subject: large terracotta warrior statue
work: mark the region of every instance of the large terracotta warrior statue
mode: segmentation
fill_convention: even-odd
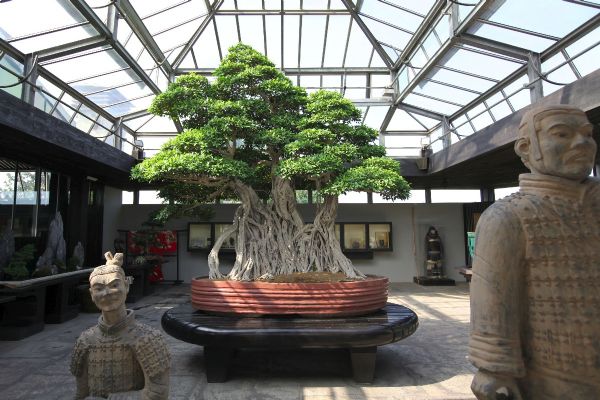
[[[102,312],[97,325],[83,332],[77,341],[72,355],[71,370],[77,381],[77,390],[76,399],[127,399],[160,400],[168,398],[170,357],[167,347],[160,332],[148,326],[135,322],[134,311],[125,309],[125,301],[129,288],[129,283],[121,267],[123,256],[120,252],[113,257],[110,252],[105,254],[107,265],[96,267],[90,275],[90,289],[93,301]]]
[[[520,192],[499,201],[487,209],[478,223],[471,289],[471,335],[469,355],[472,362],[478,369],[471,387],[478,399],[496,399],[497,394],[504,393],[515,399],[600,399],[600,180],[588,177],[594,164],[596,145],[592,137],[592,127],[583,111],[572,107],[561,105],[530,110],[523,118],[514,149],[531,172],[519,176]]]

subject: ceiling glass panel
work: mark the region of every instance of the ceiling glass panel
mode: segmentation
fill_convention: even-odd
[[[217,30],[219,38],[220,48],[224,57],[226,55],[229,48],[239,42],[239,39],[237,35],[237,26],[236,21],[234,16],[216,16],[215,21],[217,26]]]
[[[326,16],[303,16],[302,42],[301,51],[300,67],[319,67],[321,65],[326,24]]]
[[[530,0],[526,1],[518,0],[505,0],[496,8],[492,15],[487,18],[488,20],[515,27],[549,35],[562,37],[598,13],[597,9],[576,4],[561,0]]]
[[[281,16],[266,16],[265,20],[266,26],[266,31],[267,45],[266,54],[269,59],[279,68],[281,68]]]
[[[468,103],[477,97],[477,94],[469,91],[463,90],[437,83],[429,81],[416,86],[413,92],[415,93],[419,93],[434,97],[451,102],[457,103],[463,105]]]
[[[238,20],[239,20],[240,29],[242,42],[251,46],[258,51],[264,54],[264,39],[262,17],[258,16],[240,16]]]
[[[387,128],[388,131],[408,131],[412,132],[417,131],[425,131],[425,128],[414,118],[407,112],[400,109],[396,109],[391,120]],[[386,144],[387,146],[387,139]]]
[[[361,13],[381,20],[385,22],[399,26],[412,32],[416,31],[421,23],[423,22],[423,17],[407,11],[398,5],[391,2],[369,1],[365,1],[360,11]],[[366,22],[369,19],[365,19]]]
[[[170,118],[162,116],[154,116],[149,121],[146,117],[146,121],[137,129],[138,133],[144,134],[145,133],[149,133],[153,134],[166,132],[167,133],[176,133],[177,130],[173,122]]]
[[[513,72],[523,64],[517,62],[513,62],[483,54],[467,50],[466,48],[459,48],[446,62],[442,64],[447,67],[468,72],[475,71],[484,76],[495,79],[501,79]]]
[[[27,50],[47,48],[53,46],[46,41],[56,44],[62,41],[66,42],[85,37],[89,37],[97,33],[88,27],[70,28],[70,36],[63,33],[59,29],[88,21],[66,0],[43,1],[29,0],[7,1],[0,5],[0,38],[11,41],[17,38],[27,37],[39,33],[38,40],[31,42],[24,46],[21,40],[14,42],[14,46],[24,52],[30,52]],[[20,49],[25,46],[28,49]]]
[[[351,16],[339,16],[335,15],[329,17],[329,22],[327,40],[325,51],[324,66],[327,67],[337,67],[341,66],[344,58],[345,50],[348,37],[348,30],[351,23]]]
[[[419,107],[427,110],[436,112],[447,115],[450,115],[459,110],[460,106],[451,104],[441,101],[421,96],[414,94],[410,94],[405,98],[405,103]]]
[[[216,68],[221,62],[213,24],[210,24],[199,38],[193,47],[194,55],[189,53],[181,67],[186,68],[195,68],[197,64],[197,68]]]
[[[435,119],[429,118],[421,115],[417,113],[412,113],[408,112],[412,117],[416,119],[429,130],[440,124],[440,121]]]
[[[364,67],[369,65],[372,51],[372,47],[364,33],[357,24],[353,24],[351,30],[347,54],[346,54],[344,66],[351,67]]]
[[[284,68],[295,68],[299,66],[299,58],[298,60],[299,52],[299,35],[300,17],[296,15],[286,15],[284,18],[284,44],[283,48],[284,54]]]
[[[485,24],[477,24],[468,30],[470,33],[497,41],[518,46],[519,47],[537,52],[541,52],[549,47],[557,41],[553,40],[501,27]]]
[[[384,118],[388,111],[389,107],[377,106],[371,106],[368,110],[364,119],[364,124],[374,129],[379,130]]]

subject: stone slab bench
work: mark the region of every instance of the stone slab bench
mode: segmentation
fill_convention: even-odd
[[[312,318],[292,316],[272,316],[248,317],[211,315],[194,309],[190,304],[185,304],[166,311],[163,315],[161,322],[164,329],[168,334],[180,340],[194,344],[204,346],[204,356],[208,382],[223,382],[227,380],[228,364],[236,349],[245,348],[278,349],[345,348],[349,350],[354,379],[358,382],[369,383],[373,381],[377,347],[398,341],[414,333],[418,326],[418,316],[411,310],[398,304],[388,303],[384,308],[368,315],[336,318]]]

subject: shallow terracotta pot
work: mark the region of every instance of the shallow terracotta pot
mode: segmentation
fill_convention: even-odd
[[[332,316],[343,316],[367,314],[384,307],[387,301],[388,285],[388,278],[376,276],[367,276],[367,279],[360,281],[316,283],[290,283],[250,282],[219,280],[211,280],[206,277],[193,278],[191,286],[192,307],[204,311],[223,314],[262,315],[294,314],[298,315],[327,317]]]

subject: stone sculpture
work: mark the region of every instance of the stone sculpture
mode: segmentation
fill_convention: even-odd
[[[168,398],[169,384],[170,356],[165,342],[160,332],[146,325],[136,322],[133,310],[125,309],[125,300],[130,286],[121,266],[124,256],[119,252],[113,257],[108,251],[105,255],[107,264],[94,269],[89,278],[90,282],[92,299],[102,313],[97,325],[83,332],[77,340],[72,356],[70,369],[72,374],[76,377],[77,387],[76,399],[127,399],[160,400]]]
[[[512,398],[517,399],[600,399],[600,180],[590,177],[597,146],[592,136],[593,127],[582,110],[563,105],[534,108],[523,117],[514,149],[531,173],[519,175],[520,191],[495,203],[484,212],[478,224],[471,288],[471,331],[469,355],[471,361],[478,369],[471,387],[478,399]]]
[[[78,260],[79,264],[77,265],[76,269],[82,269],[83,266],[85,261],[85,253],[84,248],[81,242],[77,242],[77,244],[75,247],[73,251],[72,258]]]
[[[66,261],[66,243],[63,237],[63,221],[60,212],[56,212],[56,215],[49,225],[47,246],[43,254],[41,255],[36,263],[36,269],[47,268],[60,262],[64,268]]]

